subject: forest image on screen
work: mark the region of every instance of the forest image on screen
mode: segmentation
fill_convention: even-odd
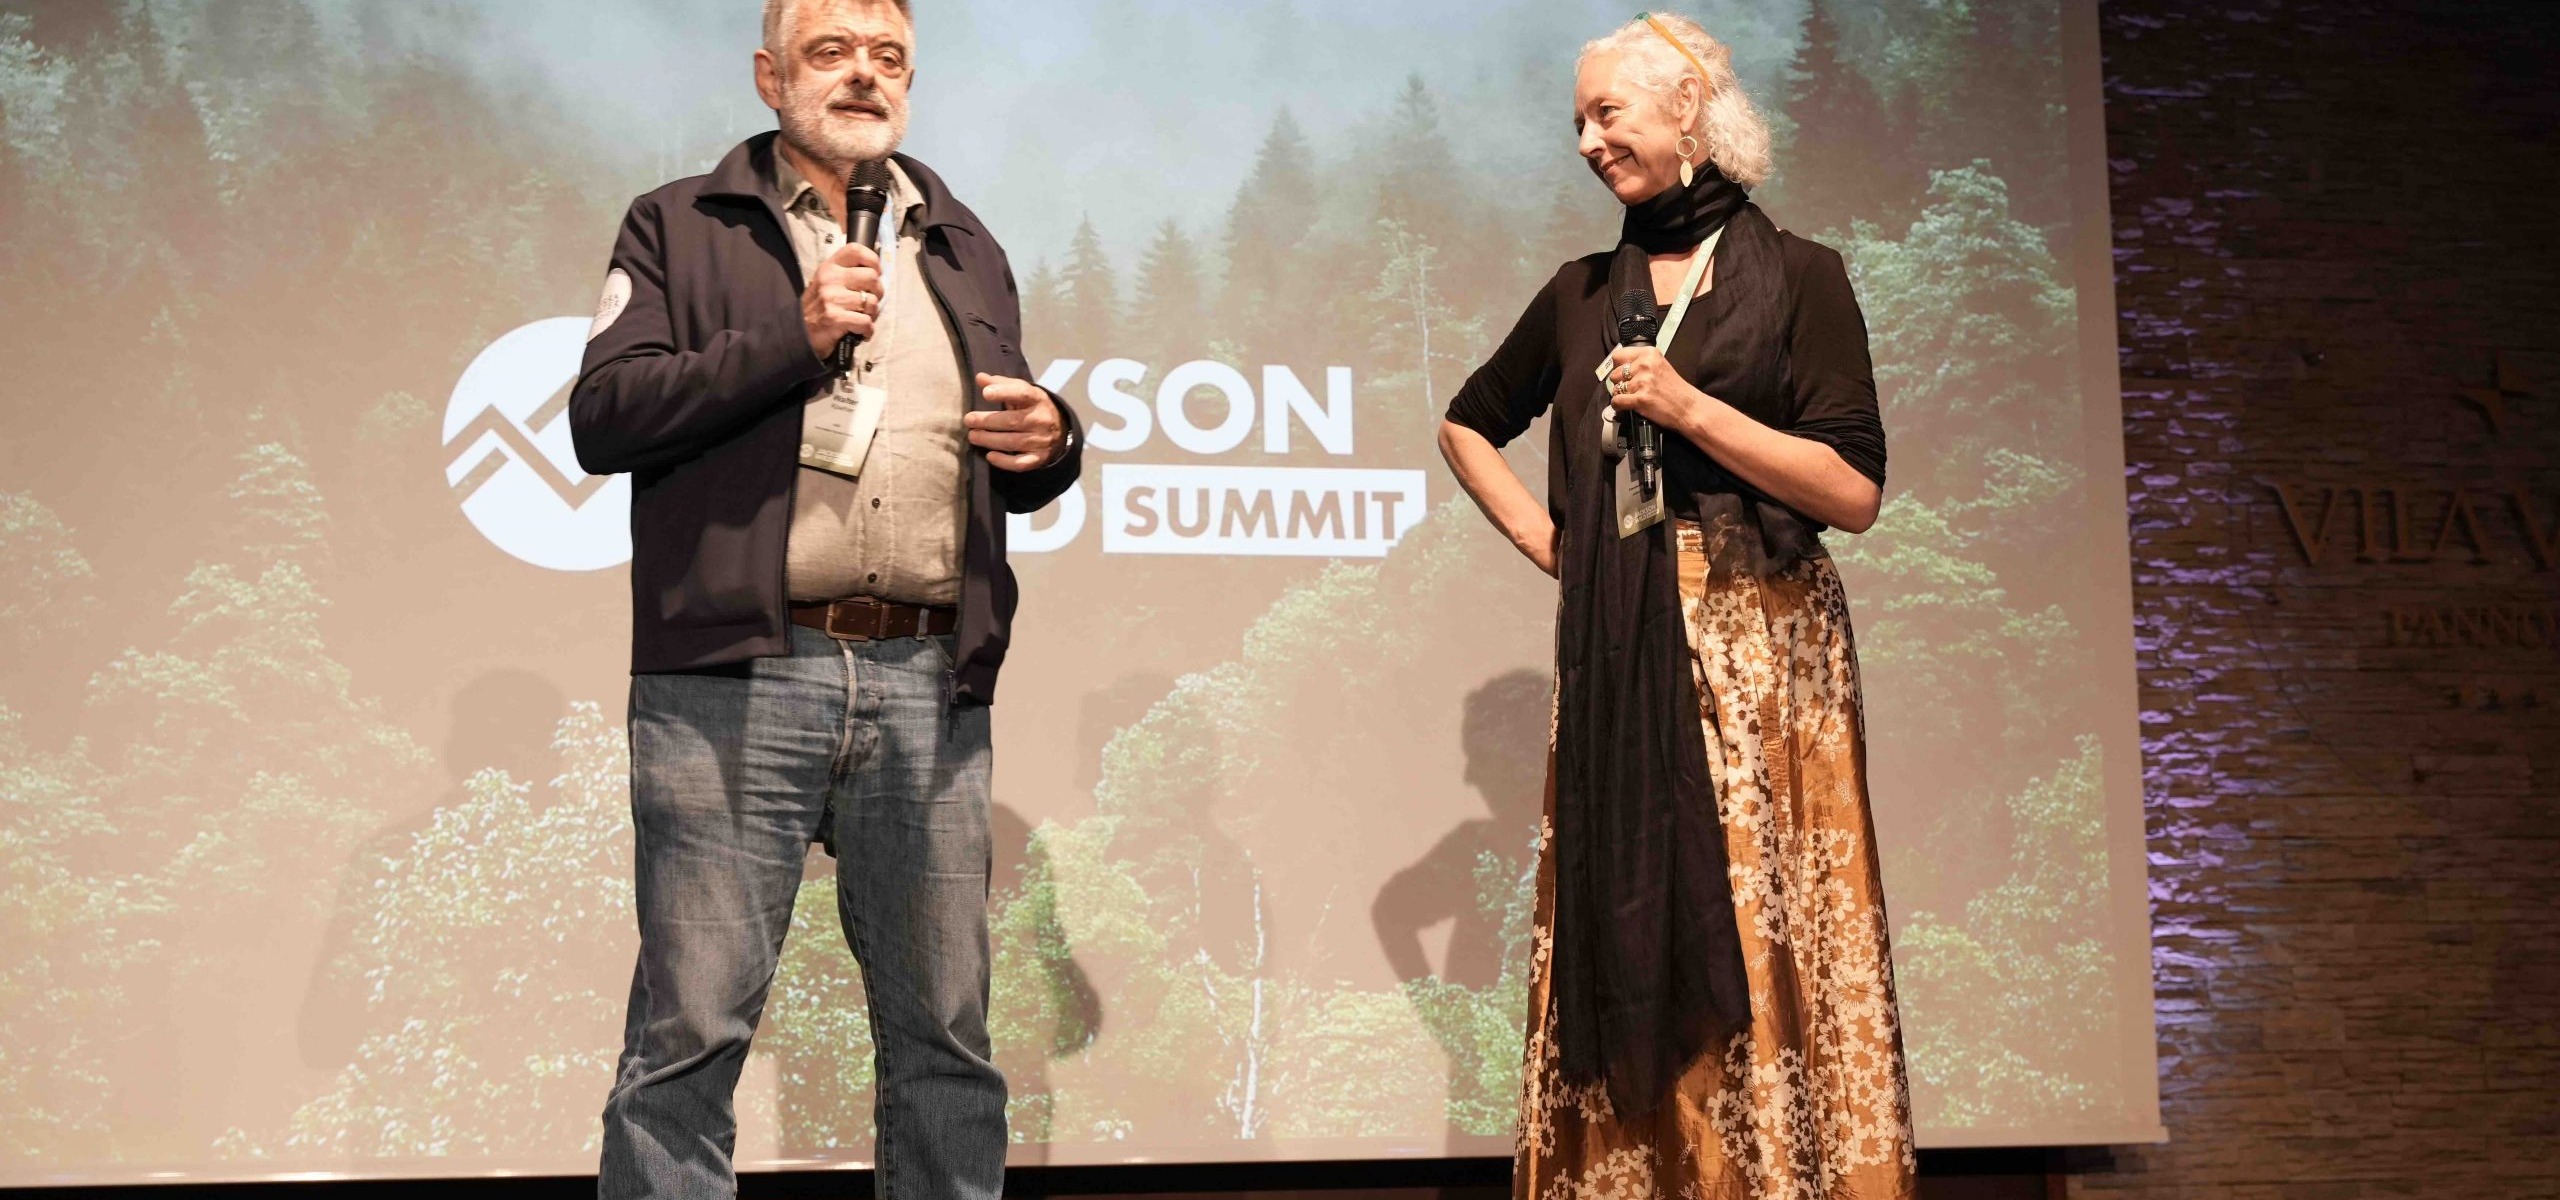
[[[627,736],[629,481],[579,472],[562,413],[625,204],[773,125],[751,88],[752,0],[606,6],[490,0],[142,0],[39,6],[0,8],[0,572],[0,1182],[593,1169],[635,948]],[[912,154],[945,176],[1011,255],[1032,369],[1088,426],[1079,489],[1009,528],[1023,600],[996,714],[993,1044],[1011,1084],[1016,1163],[1508,1153],[1518,1112],[1557,594],[1458,491],[1434,444],[1446,403],[1560,263],[1616,245],[1620,210],[1573,150],[1574,54],[1633,13],[1582,0],[918,1]],[[2129,675],[2113,673],[2124,602],[2113,397],[2089,394],[2085,323],[2113,326],[2110,283],[2084,277],[2072,180],[2105,164],[2069,145],[2064,19],[2054,0],[1721,0],[1684,9],[1722,39],[1776,135],[1777,175],[1754,195],[1778,224],[1844,255],[1868,326],[1892,463],[1881,521],[1863,536],[1827,535],[1854,613],[1903,1029],[1922,1144],[2104,1140],[2155,1123],[2140,855]],[[861,972],[837,930],[833,865],[814,849],[739,1098],[741,1167],[869,1161],[874,1072]],[[1504,451],[1533,487],[1546,479],[1544,422]]]

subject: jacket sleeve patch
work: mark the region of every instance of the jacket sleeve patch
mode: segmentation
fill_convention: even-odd
[[[599,301],[597,310],[586,339],[590,343],[612,326],[627,306],[632,294],[632,285],[629,275],[622,269],[617,267],[610,270]]]

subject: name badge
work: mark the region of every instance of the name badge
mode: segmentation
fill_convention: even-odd
[[[886,390],[873,384],[848,380],[806,405],[799,459],[801,465],[852,478],[859,476],[886,405]]]

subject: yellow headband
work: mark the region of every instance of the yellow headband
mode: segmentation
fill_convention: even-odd
[[[1638,19],[1644,22],[1679,51],[1698,73],[1703,88],[1712,89],[1712,78],[1707,70],[1687,46],[1683,43],[1658,19],[1648,11],[1640,13]]]

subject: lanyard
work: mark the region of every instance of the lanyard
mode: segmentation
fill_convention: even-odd
[[[1724,230],[1720,228],[1702,243],[1686,275],[1677,299],[1663,323],[1657,337],[1657,344],[1666,349],[1671,345],[1696,294]]]
[[[1667,353],[1696,294],[1724,230],[1720,228],[1701,243],[1685,276],[1677,297],[1668,315],[1662,322],[1654,341],[1656,347]],[[1595,378],[1604,380],[1613,364],[1605,355],[1595,371]]]

